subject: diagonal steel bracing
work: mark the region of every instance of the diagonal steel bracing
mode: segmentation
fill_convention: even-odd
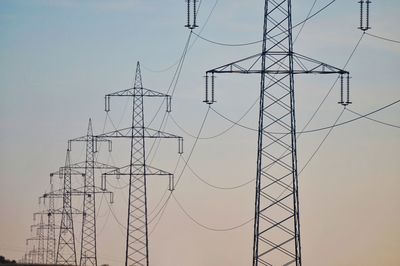
[[[254,232],[253,251],[253,266],[264,265],[292,265],[301,266],[301,252],[297,163],[296,126],[294,87],[294,76],[300,74],[340,74],[342,87],[340,104],[345,105],[350,104],[348,87],[345,93],[343,86],[343,78],[349,79],[349,72],[294,52],[292,37],[292,13],[290,0],[265,0],[264,11],[263,40],[261,53],[206,71],[206,98],[204,102],[211,104],[215,103],[214,94],[214,83],[215,73],[261,74],[260,87],[257,152]],[[211,88],[207,84],[211,78]],[[208,90],[211,89],[211,98]]]

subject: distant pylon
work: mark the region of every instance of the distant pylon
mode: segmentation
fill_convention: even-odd
[[[137,62],[134,86],[135,87],[106,95],[105,100],[106,104],[105,109],[108,113],[110,109],[110,97],[117,96],[123,96],[132,97],[133,101],[132,123],[130,127],[99,135],[104,137],[127,138],[131,139],[131,150],[130,163],[125,169],[129,170],[129,190],[127,231],[126,240],[125,266],[132,265],[149,266],[148,240],[147,194],[147,177],[150,175],[166,175],[172,178],[172,174],[166,172],[156,168],[148,166],[146,162],[145,138],[177,138],[179,141],[179,152],[182,152],[182,138],[178,136],[145,127],[144,108],[143,101],[144,97],[162,97],[166,98],[167,106],[167,112],[170,112],[171,96],[147,89],[143,88],[139,62]],[[108,174],[117,174],[121,171],[114,171]]]
[[[45,232],[45,226],[43,218],[44,213],[42,212],[38,212],[33,214],[34,221],[36,221],[36,217],[39,215],[40,218],[39,223],[31,225],[31,230],[32,232],[35,228],[35,236],[27,239],[27,244],[30,240],[37,244],[38,248],[36,250],[36,245],[34,245],[34,252],[33,250],[34,256],[34,262],[40,264],[44,264],[45,262],[45,235],[44,230]]]
[[[61,221],[59,238],[58,243],[56,259],[56,264],[67,265],[77,265],[76,251],[75,246],[75,240],[73,220],[72,201],[72,186],[70,162],[70,152],[71,151],[67,150],[65,165],[65,167],[60,170],[63,178],[63,201]]]
[[[299,210],[298,182],[294,82],[294,75],[301,74],[339,74],[342,80],[344,75],[349,82],[349,72],[293,52],[292,29],[292,6],[290,0],[265,0],[262,49],[261,53],[206,71],[206,82],[211,77],[212,87],[211,85],[212,95],[210,100],[208,90],[208,83],[206,83],[206,103],[214,104],[214,74],[222,73],[261,74],[259,106],[256,176],[255,209],[253,245],[253,266],[264,265],[292,265],[301,266],[300,220]],[[349,89],[346,90],[347,96],[343,95],[345,92],[342,81],[341,98],[339,103],[345,106],[351,103],[349,99]]]
[[[47,237],[46,259],[46,263],[49,264],[55,264],[56,258],[56,241],[55,232],[56,228],[55,219],[55,201],[54,197],[49,197],[48,210],[47,217],[48,215],[47,230],[48,230]],[[50,187],[51,185],[50,194],[54,194],[54,186],[52,182],[51,181]]]
[[[96,234],[96,203],[95,199],[97,193],[113,193],[97,188],[95,185],[95,169],[115,169],[115,167],[108,166],[104,164],[100,164],[95,161],[95,155],[97,151],[97,143],[101,141],[109,142],[109,149],[111,152],[111,144],[110,140],[98,137],[93,135],[92,121],[89,119],[88,127],[86,136],[81,137],[74,139],[68,141],[68,150],[71,150],[71,142],[86,142],[86,157],[84,165],[84,170],[85,172],[84,176],[83,199],[83,210],[81,242],[80,265],[84,266],[88,265],[93,266],[97,266],[97,257]],[[80,163],[69,166],[74,169],[81,168]]]

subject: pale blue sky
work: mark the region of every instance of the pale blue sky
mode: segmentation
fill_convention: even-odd
[[[105,119],[103,96],[108,93],[132,86],[136,61],[141,60],[144,87],[167,92],[175,68],[160,73],[149,71],[167,68],[177,61],[183,50],[189,31],[182,26],[187,22],[184,0],[149,1],[137,0],[97,1],[51,0],[14,1],[0,0],[0,211],[0,253],[12,258],[19,258],[24,252],[33,213],[38,208],[37,197],[48,188],[48,174],[58,168],[64,161],[67,140],[84,134],[89,116],[93,118],[95,132],[101,132]],[[400,145],[400,129],[386,126],[366,120],[359,120],[334,130],[300,178],[300,199],[304,264],[311,266],[380,265],[395,266],[400,264],[400,214],[400,163],[398,152]],[[211,232],[192,224],[172,199],[150,239],[151,265],[176,266],[249,265],[251,256],[252,224],[231,232]],[[361,113],[366,113],[399,99],[398,71],[400,67],[400,44],[381,40],[365,35],[348,66],[352,76],[352,109]],[[204,91],[203,76],[206,70],[258,52],[261,45],[242,47],[224,47],[212,45],[192,36],[192,42],[174,95],[172,116],[189,132],[196,135],[207,107],[202,103]],[[308,22],[295,45],[295,51],[339,67],[343,66],[361,35],[358,29],[359,11],[357,1],[338,0],[326,10]],[[191,167],[212,184],[231,187],[251,179],[255,171],[256,133],[235,127],[223,136],[209,140],[199,140],[190,162]],[[205,186],[189,171],[185,171],[175,194],[185,208],[200,222],[211,227],[222,228],[238,225],[253,216],[254,182],[238,190],[222,191]],[[206,25],[206,20],[216,1],[202,0],[198,21],[202,36],[219,42],[238,43],[255,41],[261,38],[263,1],[219,0]],[[237,121],[257,97],[259,77],[221,76],[217,78],[217,103],[213,108]],[[99,208],[99,262],[122,266],[124,239],[120,227],[104,203]],[[311,76],[296,78],[298,127],[302,128],[333,83],[334,77]],[[400,40],[399,21],[400,1],[373,1],[371,11],[372,34]],[[337,85],[308,129],[331,125],[340,112]],[[299,142],[299,165],[303,166],[327,132],[320,132],[304,135]],[[172,145],[163,143],[153,165],[172,171],[178,158]],[[202,135],[215,135],[231,125],[211,111]],[[111,117],[115,124],[128,125],[129,115],[122,116],[126,101],[121,98],[112,101]],[[371,117],[400,126],[400,105],[395,105]],[[152,180],[149,185],[150,210],[154,207],[166,187],[166,181]],[[304,19],[314,0],[293,1],[294,24]],[[106,152],[100,157],[105,161],[115,160],[119,164],[126,164],[126,143],[115,143],[112,160]],[[124,222],[126,190],[116,190],[114,211]],[[170,121],[165,130],[185,137],[186,158],[194,141]],[[240,123],[256,128],[257,109],[253,109]],[[160,102],[146,101],[146,117],[151,118]],[[81,146],[75,145],[72,156],[76,160],[82,157]],[[328,0],[318,0],[314,11],[325,5]],[[354,118],[346,111],[340,121]],[[113,186],[123,185],[124,181],[111,180]],[[113,129],[108,120],[106,130]]]

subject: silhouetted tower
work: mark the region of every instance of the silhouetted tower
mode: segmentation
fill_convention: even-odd
[[[63,181],[63,189],[53,190],[53,186],[51,192],[43,194],[40,199],[49,199],[49,206],[48,215],[50,220],[48,229],[53,231],[53,234],[48,233],[50,237],[55,234],[55,230],[59,228],[59,239],[63,239],[62,243],[57,245],[57,252],[55,258],[58,263],[56,264],[66,264],[68,260],[73,261],[75,250],[75,242],[73,223],[73,215],[83,215],[83,211],[73,207],[72,202],[72,197],[80,197],[85,195],[85,187],[76,187],[72,186],[72,176],[78,176],[84,178],[86,176],[84,172],[87,167],[86,161],[71,164],[70,160],[71,142],[74,141],[86,141],[87,136],[68,141],[67,160],[68,166],[60,167],[58,171],[50,174],[50,183],[53,184],[52,177],[57,174]],[[117,169],[115,167],[94,161],[94,169],[103,169],[108,170]],[[112,204],[113,198],[113,193],[101,188],[95,187],[93,194],[102,193],[106,193],[110,194],[110,201]],[[63,199],[63,204],[62,208],[54,208],[54,199],[59,198]],[[61,223],[60,227],[52,226],[55,222],[55,215],[61,215]],[[50,254],[53,249],[49,246],[47,250]],[[67,264],[70,265],[77,265],[75,264]],[[62,231],[61,228],[65,228]]]
[[[40,264],[44,264],[45,262],[45,226],[43,217],[43,213],[39,213],[40,221],[37,227],[38,245],[38,263]]]
[[[34,264],[37,263],[37,252],[36,247],[34,244],[32,250],[29,251],[29,260],[28,260],[30,264]]]
[[[145,139],[150,138],[154,139],[159,138],[177,138],[179,143],[179,152],[182,152],[182,138],[178,136],[145,127],[144,110],[143,101],[144,97],[165,97],[167,104],[167,112],[170,112],[171,96],[147,89],[143,88],[139,62],[138,61],[135,77],[134,87],[129,89],[124,90],[109,94],[105,96],[105,109],[107,113],[110,109],[110,98],[116,96],[121,96],[132,97],[133,101],[133,105],[132,122],[131,127],[99,135],[104,137],[127,138],[131,139],[131,153],[129,167],[129,189],[128,214],[126,244],[126,256],[125,265],[149,265],[148,244],[147,195],[147,188],[146,184],[147,176],[152,175],[167,175],[172,177],[172,174],[147,165],[146,160]],[[113,171],[116,173],[120,171]]]
[[[34,245],[33,256],[34,254],[34,263],[43,264],[45,263],[45,231],[45,226],[43,218],[44,213],[42,212],[38,212],[33,214],[33,218],[35,222],[37,218],[38,215],[40,217],[39,222],[39,223],[31,225],[31,231],[35,230],[35,236],[27,239],[27,244],[30,240],[37,244],[37,248],[36,250],[36,245]]]
[[[92,122],[90,118],[89,120],[88,127],[86,136],[73,139],[68,142],[68,150],[71,150],[71,142],[86,142],[86,159],[84,165],[84,169],[85,173],[84,176],[83,199],[83,210],[81,242],[80,265],[92,265],[97,266],[96,232],[96,208],[95,193],[110,193],[96,188],[95,183],[95,168],[108,169],[113,169],[116,167],[106,167],[106,165],[99,165],[95,161],[95,155],[97,152],[97,143],[101,141],[109,142],[109,149],[111,152],[111,145],[109,140],[102,138],[93,135]],[[79,164],[74,164],[69,167],[74,168],[80,168]]]
[[[48,199],[47,221],[47,237],[46,258],[46,263],[49,264],[55,264],[56,260],[56,239],[55,232],[56,228],[55,217],[55,197],[51,196]],[[52,182],[51,182],[50,186],[51,186],[49,194],[53,196],[54,191],[54,186]]]
[[[260,88],[256,178],[254,231],[253,254],[253,266],[262,265],[301,265],[301,252],[297,163],[295,101],[294,92],[294,74],[338,74],[349,81],[349,72],[293,52],[292,29],[292,8],[290,0],[265,0],[262,51],[258,54],[215,68],[206,72],[206,103],[211,104],[215,102],[214,95],[214,78],[216,73],[261,74]],[[344,90],[342,81],[340,104],[345,105],[350,104],[348,90]],[[208,83],[211,77],[211,97],[208,92]]]
[[[77,265],[74,230],[73,221],[72,194],[72,182],[71,177],[72,175],[70,165],[70,152],[71,151],[67,150],[65,165],[66,166],[60,169],[60,174],[63,178],[63,201],[61,219],[60,231],[57,250],[56,259],[56,264],[67,265]]]

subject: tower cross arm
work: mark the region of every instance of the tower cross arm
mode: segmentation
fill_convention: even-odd
[[[107,97],[116,96],[133,96],[131,97],[136,96],[155,97],[171,97],[170,95],[162,93],[152,90],[144,88],[141,88],[140,93],[141,94],[137,94],[138,91],[137,88],[131,88],[127,89],[115,92],[108,94],[105,95],[106,99]]]
[[[120,129],[102,134],[98,136],[110,138],[150,138],[152,139],[157,138],[178,139],[178,153],[181,154],[183,153],[183,137],[165,132],[159,130],[155,130],[150,128],[144,128],[143,131],[144,132],[143,136],[141,135],[137,136],[133,134],[132,135],[132,130],[136,130],[134,128],[130,127],[128,128]]]
[[[73,175],[79,175],[83,176],[85,174],[81,172],[73,169],[70,167],[59,167],[61,168],[57,171],[50,173],[50,177],[54,177],[52,176],[57,175],[61,178],[65,173],[65,172],[67,169],[71,171],[70,174]]]
[[[158,168],[152,166],[146,165],[145,166],[145,170],[144,170],[146,176],[151,175],[156,176],[168,176],[169,180],[169,190],[172,191],[174,190],[174,184],[175,186],[174,178],[174,174]],[[117,178],[122,175],[130,176],[131,174],[133,175],[137,174],[139,175],[143,175],[144,173],[134,173],[136,172],[131,173],[130,170],[132,168],[139,168],[135,166],[139,166],[141,165],[137,165],[133,164],[135,165],[128,165],[112,171],[105,173],[103,173],[102,178],[103,179],[107,178],[105,177],[111,175],[117,176]]]
[[[105,169],[103,170],[117,169],[117,167],[110,165],[95,161],[94,162],[93,167],[96,169]],[[70,165],[70,168],[73,169],[85,169],[86,165],[86,162],[84,161],[76,163]]]
[[[206,71],[206,76],[215,74],[216,73],[227,73],[250,74],[259,74],[263,73],[268,74],[289,74],[288,67],[285,61],[289,56],[289,52],[273,51],[269,51],[264,54],[269,61],[274,63],[265,69],[258,68],[259,63],[262,53],[261,53],[236,61]],[[293,58],[293,74],[342,74],[340,75],[349,74],[349,72],[343,69],[327,64],[315,59],[293,52],[292,54]]]
[[[166,171],[152,166],[146,165],[145,164],[145,169],[146,175],[162,175],[169,176],[174,175],[171,173]],[[125,175],[129,176],[130,174],[130,165],[127,165],[120,168],[104,173],[102,174],[105,175],[114,175],[118,176],[121,175]],[[137,165],[133,164],[132,167],[139,166],[140,165]]]
[[[90,135],[85,135],[87,136],[83,136],[69,140],[68,141],[68,150],[72,150],[72,142],[88,142],[92,141],[94,144],[94,152],[96,152],[98,151],[97,144],[99,142],[107,142],[108,144],[108,149],[111,153],[112,147],[112,141],[102,136]]]
[[[148,138],[173,138],[182,139],[182,137],[176,135],[161,131],[148,128],[144,127],[144,135],[142,136],[133,136],[133,138],[143,138],[141,137]],[[132,138],[132,132],[133,128],[132,127],[128,127],[128,128],[119,129],[117,130],[101,134],[101,136],[112,138]]]

